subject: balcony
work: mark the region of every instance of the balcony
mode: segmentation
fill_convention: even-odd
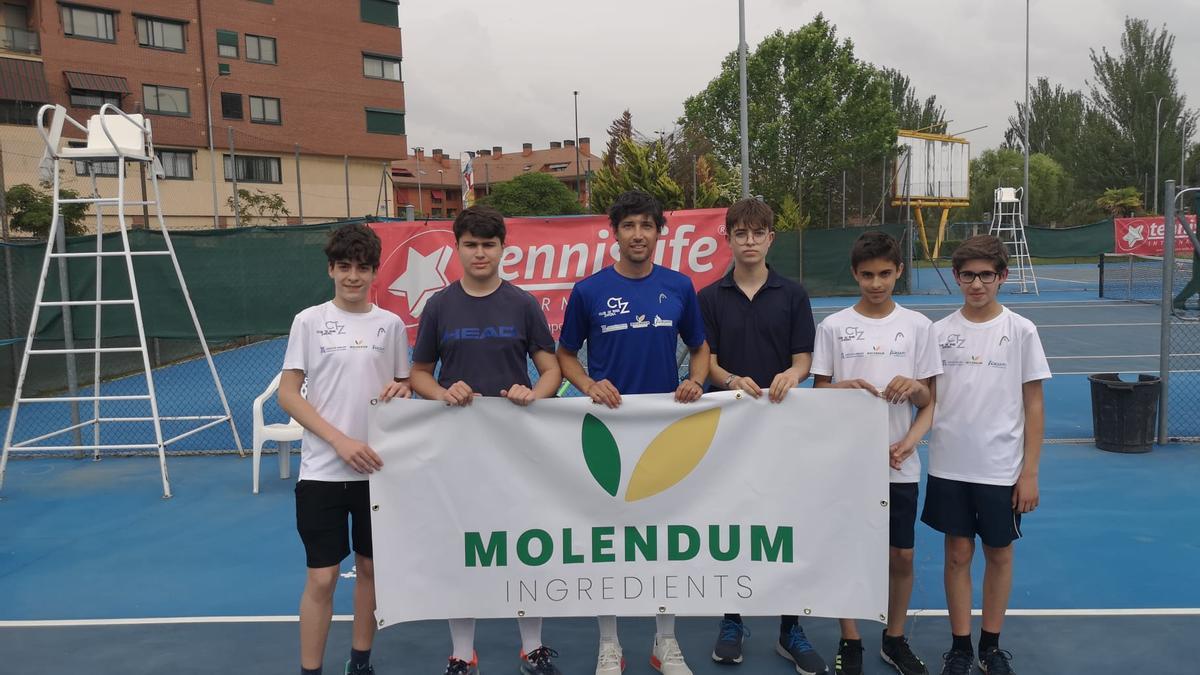
[[[0,27],[0,50],[4,51],[27,54],[40,54],[40,44],[38,34],[28,30],[8,26]]]

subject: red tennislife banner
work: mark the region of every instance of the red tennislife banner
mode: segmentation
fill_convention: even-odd
[[[1160,256],[1164,254],[1165,238],[1165,221],[1163,217],[1114,218],[1115,236],[1115,252],[1140,255]],[[1194,249],[1192,242],[1180,223],[1175,222],[1175,255],[1190,255]],[[1195,230],[1197,221],[1195,215],[1191,215],[1186,217],[1190,227]]]
[[[614,263],[620,255],[607,215],[536,218],[506,218],[507,236],[500,263],[500,277],[535,295],[557,340],[570,292],[576,282]],[[410,343],[414,341],[421,313],[432,295],[463,276],[450,221],[370,222],[382,241],[381,265],[371,290],[372,302],[399,315],[408,327]],[[688,275],[697,290],[719,279],[733,262],[730,250],[725,243],[725,208],[667,212],[667,221],[656,247],[655,262]]]

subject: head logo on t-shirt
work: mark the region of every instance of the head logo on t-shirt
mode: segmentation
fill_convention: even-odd
[[[999,346],[1003,346],[1007,343],[1010,342],[1010,338],[1006,335],[1005,335],[1000,338],[999,342]]]

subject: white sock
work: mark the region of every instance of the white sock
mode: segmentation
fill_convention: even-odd
[[[452,642],[452,657],[467,662],[473,661],[474,652],[475,618],[464,618],[462,619],[450,619],[449,624]]]
[[[522,651],[527,655],[534,651],[542,646],[541,638],[542,620],[540,617],[519,617],[518,622],[522,645]]]
[[[602,615],[597,617],[601,641],[606,641],[619,642],[617,631],[617,617],[614,615]]]
[[[675,614],[658,614],[656,617],[656,639],[661,636],[674,636],[675,618]]]

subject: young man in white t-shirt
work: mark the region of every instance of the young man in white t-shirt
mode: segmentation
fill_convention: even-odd
[[[860,388],[889,402],[890,519],[889,538],[889,597],[888,620],[882,637],[881,658],[903,675],[927,675],[927,668],[909,647],[904,631],[913,584],[913,561],[920,461],[915,447],[929,429],[933,418],[934,387],[932,378],[943,371],[930,330],[932,322],[923,315],[898,305],[891,295],[904,268],[899,243],[887,233],[872,231],[859,236],[851,250],[852,271],[862,293],[859,302],[824,319],[818,327],[811,371],[817,388]],[[841,638],[833,671],[846,675],[863,674],[862,640],[854,619],[841,619]]]
[[[304,427],[299,478],[295,489],[297,529],[306,550],[307,578],[300,606],[301,675],[320,675],[332,613],[333,596],[341,561],[350,554],[352,541],[356,567],[351,656],[343,671],[348,675],[373,675],[370,653],[376,626],[368,475],[382,466],[380,456],[365,443],[370,400],[409,396],[409,366],[405,325],[399,317],[370,303],[369,291],[380,261],[381,241],[367,225],[349,223],[332,232],[325,250],[335,294],[333,300],[304,310],[295,317],[289,336],[278,395],[281,408]],[[307,378],[307,398],[300,390]]]
[[[930,442],[929,476],[922,521],[945,534],[945,586],[953,641],[951,650],[944,655],[943,675],[969,675],[974,661],[971,640],[972,583],[970,570],[977,534],[982,541],[985,557],[982,618],[978,663],[988,675],[1011,675],[1011,654],[999,648],[999,637],[1011,591],[1014,550],[1011,542],[1020,537],[1020,515],[1035,510],[1039,500],[1038,469],[1044,430],[1043,381],[1051,375],[1035,325],[997,302],[998,289],[1007,277],[1007,253],[1001,240],[987,235],[966,239],[953,254],[953,272],[965,299],[961,309],[935,323],[933,330],[940,352],[944,373],[936,378],[937,401]]]

